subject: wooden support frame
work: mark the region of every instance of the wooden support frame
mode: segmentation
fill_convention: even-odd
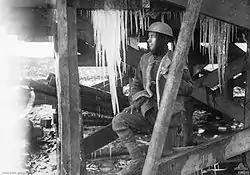
[[[245,1],[232,0],[228,1],[208,0],[204,0],[204,1],[201,8],[201,13],[223,21],[237,25],[247,29],[250,29],[250,22],[249,24],[250,16],[250,2],[245,0]],[[185,8],[187,4],[188,0],[161,0],[159,1],[165,2],[169,2],[177,5],[183,8]]]
[[[250,150],[250,136],[249,138],[250,128],[244,130],[237,133],[232,134],[228,136],[224,136],[214,140],[207,143],[202,144],[193,148],[179,153],[162,159],[159,165],[158,175],[172,174],[177,175],[182,175],[191,174],[197,171],[205,168],[214,164],[218,162],[223,162],[223,161],[238,155],[242,153]]]
[[[85,153],[86,156],[93,152],[94,151],[104,146],[118,138],[117,134],[113,131],[112,126],[112,124],[108,124],[110,125],[106,126],[100,130],[85,138],[84,141],[85,149],[81,150]]]
[[[217,110],[223,114],[224,114],[241,122],[244,122],[244,109],[237,103],[230,100],[223,96],[212,97],[214,96],[212,95],[210,95],[208,96],[205,88],[198,88],[196,89],[195,89],[192,95],[193,98],[200,102],[209,106],[210,106],[216,110]],[[250,111],[248,110],[245,111],[246,115],[250,115]]]
[[[57,90],[58,104],[59,126],[59,137],[61,148],[61,159],[58,163],[59,167],[62,166],[58,173],[64,175],[80,175],[80,137],[80,121],[79,114],[80,110],[79,89],[79,75],[78,71],[77,50],[77,38],[76,13],[76,9],[72,7],[68,7],[67,0],[57,0],[56,8],[57,12],[57,17],[58,25],[57,29],[58,33],[58,51],[56,59],[56,80]]]

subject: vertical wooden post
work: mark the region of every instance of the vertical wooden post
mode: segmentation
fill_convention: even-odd
[[[175,49],[173,57],[173,61],[170,67],[164,90],[163,95],[160,106],[153,132],[145,163],[143,170],[143,175],[153,175],[157,174],[159,163],[162,153],[167,134],[171,119],[174,102],[176,99],[177,94],[180,84],[181,78],[183,73],[183,69],[189,50],[191,43],[191,37],[194,31],[199,14],[201,5],[203,0],[189,0],[187,6],[186,12],[184,15],[183,20],[178,38],[177,44]]]
[[[246,100],[245,101],[245,108],[249,110],[250,108],[250,70],[247,70],[246,73],[246,81],[245,96]],[[248,30],[247,37],[247,63],[250,64],[250,30]],[[245,162],[249,169],[250,169],[250,152],[248,152],[245,154],[245,158],[244,158],[246,162]],[[245,128],[250,127],[250,116],[245,116],[245,120],[244,125]]]
[[[76,13],[76,9],[73,7],[68,7],[68,0],[57,0],[56,11],[57,9],[57,19],[58,25],[57,29],[58,33],[58,51],[56,57],[56,64],[55,68],[56,72],[56,79],[58,102],[59,128],[59,137],[61,145],[61,159],[59,163],[61,166],[61,175],[80,175],[80,122],[79,117],[80,111],[79,88],[78,60],[77,57],[77,46]]]
[[[195,110],[194,106],[194,102],[192,102],[191,98],[189,98],[185,101],[186,117],[185,115],[186,119],[186,123],[185,121],[183,128],[184,138],[184,146],[191,146],[193,142],[193,114]]]
[[[233,93],[234,83],[233,85],[234,81],[233,83],[234,79],[232,78],[230,79],[228,79],[228,81],[226,83],[224,91],[225,93],[226,98],[230,100],[233,100]]]

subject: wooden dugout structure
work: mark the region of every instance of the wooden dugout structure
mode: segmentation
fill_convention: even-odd
[[[143,8],[148,9],[153,9],[155,12],[160,13],[168,11],[178,13],[183,12],[187,6],[189,0],[131,0],[127,1],[121,0],[25,0],[9,0],[7,4],[9,8],[6,12],[9,16],[7,25],[10,33],[19,34],[27,40],[34,41],[40,41],[44,40],[49,36],[54,36],[56,55],[56,87],[44,88],[39,89],[42,92],[48,92],[53,96],[57,97],[58,104],[59,126],[59,144],[61,152],[58,161],[58,165],[59,174],[85,175],[85,156],[114,140],[118,138],[111,128],[110,124],[87,138],[82,138],[80,115],[80,109],[112,116],[112,110],[110,98],[110,94],[106,92],[108,85],[105,87],[98,85],[92,88],[86,87],[79,85],[78,66],[84,66],[93,65],[95,61],[93,45],[93,30],[89,19],[86,14],[82,15],[82,11],[94,9],[104,9],[108,3],[114,9],[139,10]],[[229,52],[229,57],[225,75],[226,87],[222,96],[218,91],[213,89],[218,83],[218,70],[210,71],[204,71],[204,66],[209,63],[207,54],[201,54],[199,50],[200,45],[199,34],[199,23],[196,24],[194,32],[194,48],[189,50],[188,59],[188,65],[192,73],[196,84],[196,88],[192,95],[191,103],[187,106],[189,116],[189,125],[186,136],[186,145],[192,138],[192,113],[197,106],[205,108],[211,112],[217,114],[227,117],[233,118],[245,124],[245,129],[236,133],[216,139],[204,144],[186,150],[165,158],[161,158],[158,162],[159,167],[157,173],[160,174],[190,174],[207,167],[217,162],[221,162],[243,153],[246,153],[250,150],[250,139],[249,135],[250,131],[248,127],[250,123],[250,107],[249,103],[250,97],[249,91],[250,85],[249,57],[250,41],[250,0],[203,0],[200,9],[199,13],[234,25],[238,27],[237,33],[230,43]],[[131,42],[127,52],[127,63],[132,67],[136,66],[142,53],[136,48],[136,43]],[[246,92],[245,96],[246,100],[244,107],[241,106],[233,100],[233,88],[236,86],[245,87]],[[174,30],[176,37],[178,36],[181,25],[178,15],[166,21]],[[121,109],[128,105],[128,100],[120,93],[119,98]],[[247,42],[247,53],[238,48],[235,44],[237,42]],[[160,17],[150,18],[150,22],[159,21]],[[245,154],[247,162],[250,165],[250,156]],[[128,81],[131,75],[126,75],[123,79]],[[243,74],[234,79],[234,77],[240,73]],[[136,36],[130,35],[131,40]],[[196,76],[203,73],[202,77]],[[31,85],[36,86],[35,82]]]

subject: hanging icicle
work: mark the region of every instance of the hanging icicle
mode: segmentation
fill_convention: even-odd
[[[215,44],[214,46],[215,38],[214,40],[215,36],[215,31],[214,33],[215,26],[214,19],[210,18],[209,21],[209,42],[208,40],[209,44],[209,49],[208,47],[209,51],[209,63],[211,63],[213,67],[214,61],[214,54],[215,54],[214,52],[215,48],[214,50]]]
[[[203,28],[202,30],[203,26],[202,23],[202,19],[200,15],[199,22],[200,29],[199,32],[199,44],[200,42],[199,47],[200,53],[202,48],[201,42],[202,44],[202,34]],[[181,19],[181,15],[180,18]],[[181,21],[181,22],[182,22],[183,21]]]
[[[134,34],[133,33],[133,13],[130,9],[129,13],[130,15],[130,35]]]
[[[107,63],[107,65],[110,87],[111,98],[112,102],[113,112],[115,114],[119,111],[119,107],[116,88],[116,83],[119,76],[120,78],[122,74],[121,65],[122,58],[120,54],[122,50],[124,61],[126,58],[126,32],[127,24],[124,19],[127,19],[127,13],[122,10],[93,10],[91,13],[92,20],[94,31],[94,39],[96,46],[95,51],[96,49],[96,60],[97,66],[105,67]]]
[[[135,23],[136,29],[136,33],[137,35],[139,31],[138,26],[138,17],[137,13],[139,12],[135,11],[134,13]]]
[[[204,49],[207,42],[208,42],[208,46],[209,61],[213,66],[215,57],[216,56],[218,64],[218,72],[219,86],[221,93],[225,80],[225,78],[226,68],[228,60],[228,48],[231,41],[230,37],[234,38],[234,26],[224,22],[204,16],[200,15],[200,43],[204,43],[204,47],[199,50],[204,54],[205,54],[205,50]],[[207,40],[208,37],[208,41]]]
[[[147,28],[147,18],[145,14],[145,9],[142,9],[143,20],[144,26],[145,31]]]
[[[142,12],[143,11],[139,10],[139,20],[140,28],[142,31],[142,35],[144,35],[144,26],[143,21],[144,23]]]
[[[222,31],[221,27],[221,23],[219,20],[219,24],[217,30],[218,38],[217,36],[218,51],[217,55],[218,67],[218,71],[219,87],[221,94],[222,92],[222,81],[221,72],[222,74],[221,68],[222,48],[221,42],[222,43],[221,29]]]
[[[164,15],[166,14],[162,13],[161,14],[161,22],[164,22]]]
[[[151,18],[147,17],[147,28],[149,28],[150,24],[150,19]]]
[[[166,16],[167,20],[171,20],[171,12],[167,11],[169,12],[166,12]]]

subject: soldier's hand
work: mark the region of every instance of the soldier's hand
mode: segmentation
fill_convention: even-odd
[[[132,105],[128,107],[123,110],[123,112],[130,114],[134,114],[132,113],[134,112],[139,109],[135,106],[137,105]]]

